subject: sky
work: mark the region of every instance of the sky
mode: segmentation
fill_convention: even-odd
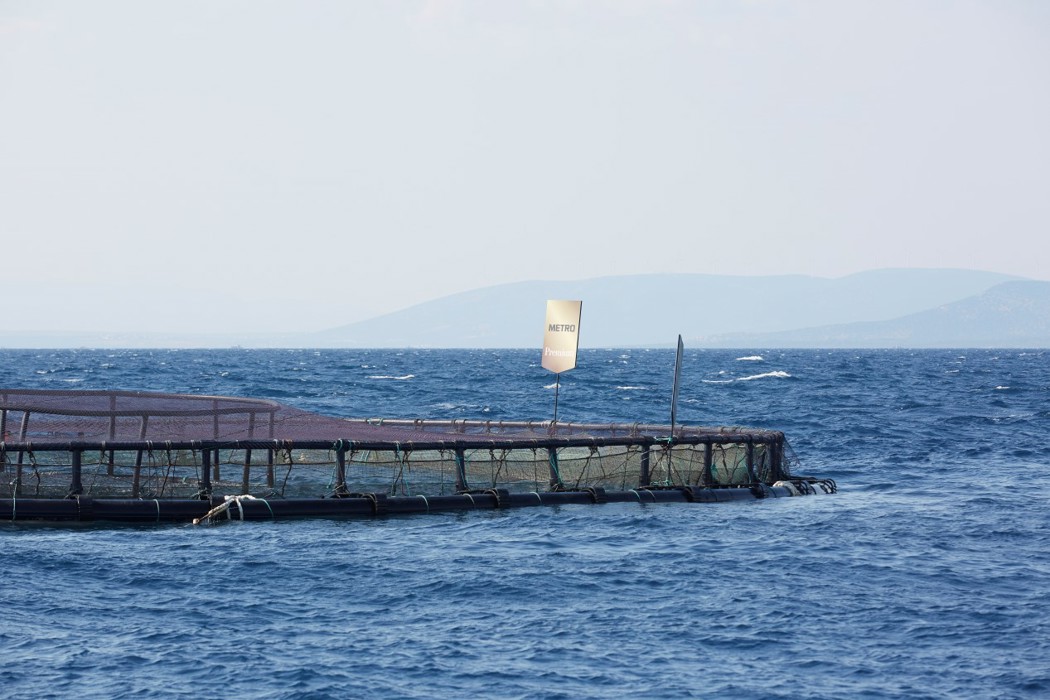
[[[0,0],[0,286],[7,330],[222,331],[311,332],[362,320],[457,292],[524,280],[568,280],[641,273],[796,274],[835,277],[885,267],[967,268],[1050,280],[1050,3],[1033,0],[818,0],[398,1]]]

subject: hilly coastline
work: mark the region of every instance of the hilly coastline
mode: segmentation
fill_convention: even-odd
[[[801,276],[641,275],[562,282],[524,282],[476,290],[438,300],[364,322],[340,327],[316,335],[318,345],[403,347],[529,347],[539,342],[546,298],[584,299],[580,347],[670,346],[679,333],[693,347],[983,347],[995,346],[1050,347],[1050,323],[1047,312],[1050,282],[1027,281],[1000,274],[976,271],[903,269],[872,271],[834,279]]]
[[[0,348],[148,347],[431,348],[511,348],[539,345],[546,299],[583,299],[580,347],[660,347],[672,345],[679,333],[691,347],[889,347],[1050,347],[1050,282],[1029,280],[991,272],[948,269],[883,269],[837,278],[792,275],[755,277],[697,274],[630,275],[571,281],[527,281],[482,288],[433,300],[374,318],[311,333],[224,334],[34,333],[0,333]]]

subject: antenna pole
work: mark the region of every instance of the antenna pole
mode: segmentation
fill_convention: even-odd
[[[680,334],[677,341],[677,349],[674,370],[674,375],[672,392],[671,411],[670,419],[671,425],[671,435],[673,438],[676,419],[676,414],[680,385],[681,374],[683,354],[683,342]]]

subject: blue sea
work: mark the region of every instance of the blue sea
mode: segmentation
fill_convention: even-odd
[[[159,526],[0,524],[0,697],[7,698],[541,698],[1050,698],[1050,351],[986,350],[887,351],[801,350],[686,351],[677,415],[681,423],[771,428],[785,431],[805,473],[837,480],[839,494],[724,504],[603,504],[347,520],[312,520]],[[539,366],[539,350],[228,350],[0,350],[0,387],[145,390],[261,397],[337,416],[549,420],[554,409],[554,378]],[[578,368],[561,375],[558,410],[561,421],[669,421],[673,350],[581,350]]]

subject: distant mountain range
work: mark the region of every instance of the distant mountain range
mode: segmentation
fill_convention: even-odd
[[[690,274],[620,276],[568,282],[523,282],[480,289],[448,297],[363,322],[337,328],[315,335],[320,345],[398,347],[532,347],[541,341],[546,298],[583,299],[580,341],[582,347],[671,346],[679,333],[693,347],[1050,347],[1050,282],[1029,281],[1001,274],[968,270],[884,269],[832,279],[793,275],[754,277]]]
[[[580,347],[657,347],[673,345],[679,333],[691,347],[769,348],[774,347],[1027,347],[1050,347],[1050,282],[1028,280],[991,272],[943,269],[883,269],[833,279],[796,275],[754,277],[695,274],[613,276],[579,281],[531,281],[494,286],[441,298],[368,320],[314,333],[223,336],[24,334],[0,334],[0,346],[7,347],[363,347],[377,348],[538,347],[542,340],[546,299],[583,299]]]
[[[915,348],[951,347],[980,348],[1009,347],[1020,348],[1050,348],[1050,281],[1011,281],[999,284],[978,295],[886,321],[874,321],[827,325],[773,333],[730,333],[706,339],[705,345],[717,347],[778,347],[877,348],[892,347]]]

